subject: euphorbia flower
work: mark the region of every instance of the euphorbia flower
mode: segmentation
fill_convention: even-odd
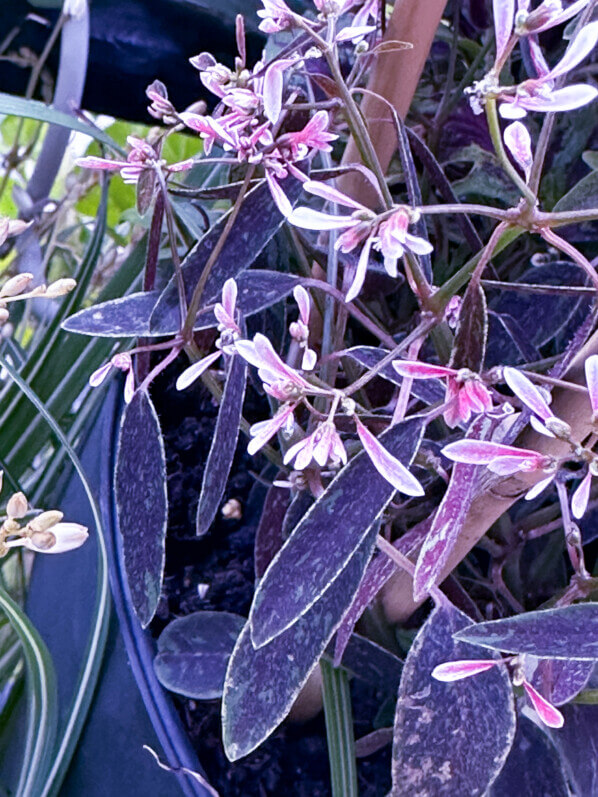
[[[284,464],[288,464],[294,460],[294,469],[299,470],[305,470],[313,460],[321,467],[325,467],[329,462],[336,466],[347,463],[347,456],[345,448],[333,422],[329,420],[318,425],[314,432],[289,448],[284,457]]]
[[[449,683],[464,679],[484,672],[503,663],[501,659],[491,660],[462,660],[443,663],[435,667],[431,674],[433,678],[442,682]],[[516,684],[522,685],[527,696],[542,722],[549,728],[561,728],[564,723],[564,718],[560,711],[545,699],[527,680],[514,675],[513,679]]]
[[[402,463],[388,452],[355,414],[354,418],[358,435],[366,453],[370,458],[378,473],[390,483],[397,490],[407,495],[418,497],[425,494],[421,485]]]
[[[382,252],[386,269],[390,276],[397,277],[396,260],[407,252],[418,254],[429,254],[433,248],[426,240],[408,233],[407,228],[413,219],[411,211],[405,207],[397,207],[392,213],[378,222],[377,217],[371,210],[337,190],[321,182],[308,180],[304,184],[304,189],[308,192],[334,203],[353,209],[352,215],[348,216],[333,215],[303,207],[293,210],[287,219],[291,224],[305,229],[316,230],[346,230],[338,238],[335,246],[345,253],[351,251],[362,242],[365,242],[358,261],[355,276],[346,296],[346,302],[352,301],[359,293],[365,279],[370,252],[373,245]]]
[[[562,24],[573,17],[587,5],[590,0],[578,0],[563,10],[562,0],[544,0],[535,10],[529,11],[530,0],[519,0],[517,12],[515,16],[515,33],[520,36],[540,33],[551,28]]]
[[[394,361],[393,366],[399,375],[414,379],[428,379],[447,378],[446,398],[448,405],[443,415],[448,426],[452,428],[462,422],[467,423],[470,419],[472,413],[480,413],[492,411],[492,399],[488,390],[478,375],[467,369],[457,369],[414,361]]]
[[[46,553],[55,554],[64,553],[80,547],[87,539],[89,535],[86,527],[80,524],[72,522],[59,522],[45,530],[34,530],[25,535],[6,540],[4,544],[7,547],[24,547],[37,553]]]
[[[314,370],[317,360],[317,354],[308,346],[309,332],[309,325],[311,306],[309,295],[303,286],[297,286],[293,292],[294,297],[299,309],[299,319],[289,325],[289,332],[292,338],[297,341],[303,350],[303,354],[301,366],[302,370]]]
[[[277,147],[287,155],[285,151],[288,147],[288,157],[294,161],[300,161],[307,157],[310,150],[328,152],[332,150],[330,142],[338,139],[338,135],[328,132],[330,119],[327,111],[321,110],[316,112],[302,130],[285,134],[277,139]]]
[[[135,379],[131,356],[127,353],[117,353],[109,361],[93,372],[89,378],[88,382],[91,387],[96,387],[102,384],[113,367],[126,373],[124,392],[124,399],[127,404],[131,402],[135,391]]]
[[[254,337],[253,341],[239,340],[235,344],[235,349],[246,361],[258,368],[258,374],[263,383],[265,391],[275,398],[284,401],[302,396],[307,393],[314,394],[328,394],[310,383],[297,371],[284,363],[280,357],[275,351],[271,343],[265,335],[258,333]]]
[[[498,110],[504,118],[515,119],[524,117],[528,111],[549,112],[573,110],[583,106],[594,100],[598,95],[598,88],[584,84],[576,84],[558,89],[554,88],[555,80],[571,71],[592,52],[598,40],[598,22],[593,22],[583,27],[571,43],[560,62],[547,73],[525,81],[517,86],[513,96],[508,88],[500,92],[501,105]]]
[[[552,458],[530,449],[524,449],[489,441],[463,439],[449,444],[442,449],[442,453],[449,459],[456,462],[478,465],[486,465],[491,472],[501,475],[509,475],[519,472],[529,472],[539,470],[554,471],[554,462]]]
[[[285,405],[279,409],[272,419],[255,423],[250,428],[250,432],[251,440],[248,446],[247,450],[250,455],[254,455],[259,450],[279,431],[282,429],[286,430],[287,434],[291,436],[294,426],[294,418],[293,413],[297,403]]]
[[[240,335],[241,331],[236,321],[236,303],[238,290],[235,280],[231,278],[224,283],[222,294],[222,303],[217,303],[214,307],[214,314],[219,323],[217,329],[221,333],[215,344],[218,350],[209,354],[183,371],[179,376],[176,382],[176,390],[183,390],[194,382],[213,364],[220,358],[223,352],[230,355],[235,353],[235,342]]]
[[[276,33],[294,26],[294,14],[283,0],[262,0],[264,8],[257,11],[257,15],[263,20],[258,26],[261,31],[268,34]]]
[[[142,172],[149,169],[159,169],[167,175],[178,172],[185,171],[191,168],[194,162],[193,157],[173,164],[167,164],[150,144],[134,136],[127,136],[127,142],[131,148],[126,161],[117,161],[94,156],[88,156],[76,159],[75,163],[80,167],[98,170],[119,170],[125,183],[137,183]]]
[[[551,437],[557,436],[566,437],[570,434],[570,427],[555,416],[541,392],[526,376],[516,369],[511,367],[504,367],[503,372],[504,380],[513,392],[534,414],[529,421],[534,429],[541,434]]]

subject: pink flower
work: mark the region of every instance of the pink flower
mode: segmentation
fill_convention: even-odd
[[[98,170],[119,170],[125,183],[136,183],[144,170],[153,169],[161,169],[166,175],[190,169],[195,161],[191,158],[174,164],[166,164],[151,145],[144,141],[133,136],[128,136],[127,141],[131,149],[127,157],[127,162],[115,161],[99,157],[89,156],[77,159],[75,163],[80,167]]]
[[[519,0],[518,9],[515,20],[515,32],[519,35],[537,34],[556,26],[560,25],[574,16],[588,4],[589,0],[578,0],[564,10],[561,0],[545,0],[533,11],[529,11],[529,0]]]
[[[218,144],[225,149],[231,150],[236,148],[236,140],[226,129],[220,122],[209,116],[202,115],[189,112],[184,112],[179,115],[180,120],[188,127],[198,133],[204,142],[204,151],[206,155],[209,155],[214,144]]]
[[[564,723],[564,718],[561,712],[544,698],[530,683],[524,680],[522,684],[525,691],[532,705],[543,723],[548,727],[557,729],[563,727]]]
[[[222,294],[222,303],[217,303],[214,307],[214,314],[218,322],[218,329],[220,336],[216,342],[217,351],[211,353],[187,368],[178,376],[176,383],[176,389],[180,391],[185,389],[198,379],[206,370],[220,358],[223,352],[230,355],[235,354],[235,342],[240,335],[241,331],[236,321],[236,304],[238,289],[235,280],[231,278],[224,283]]]
[[[553,414],[540,390],[523,374],[513,367],[504,367],[503,372],[504,380],[513,392],[534,414],[530,420],[532,427],[539,433],[553,438],[556,432],[560,436],[570,434],[570,428]]]
[[[235,343],[235,349],[246,361],[258,368],[258,374],[264,385],[264,390],[275,398],[283,401],[300,397],[306,393],[319,394],[323,392],[305,380],[296,370],[285,364],[276,352],[267,337],[258,332],[254,337],[253,342],[246,340],[240,340]]]
[[[328,152],[332,150],[330,143],[338,138],[338,135],[328,132],[329,124],[329,115],[327,111],[321,110],[316,112],[303,129],[304,130],[284,134],[276,141],[279,149],[288,148],[288,157],[293,161],[300,161],[306,158],[310,150]]]
[[[567,74],[589,55],[598,42],[598,22],[593,22],[583,27],[572,42],[559,63],[552,69],[536,78],[527,80],[517,86],[515,94],[511,95],[508,89],[500,92],[501,103],[499,111],[504,118],[515,119],[524,117],[528,111],[551,112],[573,110],[583,106],[594,100],[598,95],[598,91],[595,87],[583,84],[577,84],[558,89],[553,88],[556,78]]]
[[[266,421],[257,422],[250,427],[250,432],[251,440],[247,449],[248,453],[253,456],[258,451],[280,430],[284,429],[289,437],[292,433],[294,425],[294,418],[293,414],[296,404],[289,404],[280,408],[274,417]]]
[[[299,470],[305,470],[313,460],[321,467],[325,467],[329,461],[335,466],[347,463],[347,455],[343,444],[333,422],[329,420],[320,424],[313,433],[289,448],[284,457],[284,464],[288,464],[294,460],[294,469]]]
[[[416,497],[424,495],[424,490],[419,482],[400,461],[390,454],[360,420],[354,415],[358,435],[366,453],[370,458],[378,473],[384,478],[397,490],[407,495]]]
[[[522,449],[507,445],[488,441],[464,439],[451,443],[444,447],[442,453],[450,460],[467,464],[486,465],[491,472],[501,475],[509,475],[519,472],[529,472],[537,470],[553,471],[555,462],[551,458],[530,449]]]
[[[292,293],[299,308],[299,319],[289,325],[289,332],[292,338],[298,342],[303,351],[303,357],[301,366],[302,370],[314,370],[317,360],[317,356],[315,352],[308,347],[309,333],[309,325],[311,306],[309,295],[303,286],[297,286]]]
[[[135,391],[135,379],[131,356],[127,353],[118,353],[112,357],[110,361],[93,372],[89,378],[88,382],[91,387],[96,387],[102,384],[112,369],[113,368],[123,371],[126,375],[124,391],[124,399],[127,404],[131,402]]]
[[[468,369],[458,369],[411,361],[393,361],[393,368],[402,376],[415,379],[447,378],[446,398],[448,403],[444,416],[447,425],[452,428],[462,422],[467,423],[470,419],[472,413],[484,413],[492,410],[492,399],[488,390],[481,380],[479,376]]]
[[[264,8],[257,11],[257,15],[263,20],[259,25],[259,29],[265,33],[270,34],[278,32],[293,27],[294,23],[294,17],[293,13],[283,0],[262,0]]]
[[[359,258],[353,282],[346,295],[346,302],[352,301],[359,294],[366,276],[370,252],[373,245],[382,252],[386,269],[390,276],[397,277],[397,258],[402,257],[406,251],[418,254],[428,254],[433,248],[428,242],[407,232],[407,228],[412,218],[409,210],[399,206],[392,214],[378,222],[376,215],[369,209],[332,187],[320,182],[308,180],[304,184],[304,189],[310,193],[334,203],[353,209],[351,216],[341,216],[328,214],[305,207],[295,208],[287,219],[290,223],[301,228],[313,230],[346,230],[339,237],[335,246],[345,253],[351,251],[363,241],[365,242]]]

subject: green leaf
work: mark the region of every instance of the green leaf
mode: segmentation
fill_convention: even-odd
[[[593,171],[583,178],[554,205],[553,212],[563,212],[568,211],[590,209],[598,207],[598,171]]]

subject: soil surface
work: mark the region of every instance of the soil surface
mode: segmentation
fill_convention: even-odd
[[[169,521],[166,570],[162,599],[152,628],[156,635],[174,618],[199,610],[221,610],[247,616],[254,591],[254,538],[266,489],[256,478],[255,469],[264,464],[245,454],[246,440],[240,440],[224,501],[235,499],[240,502],[241,519],[218,518],[209,534],[199,540],[195,535],[195,515],[204,462],[208,454],[218,410],[206,390],[198,385],[180,393],[174,389],[174,380],[181,367],[177,361],[154,386],[153,397],[164,432],[168,469]],[[325,726],[323,714],[304,724],[285,723],[252,754],[233,764],[225,757],[221,739],[219,701],[199,701],[174,697],[180,713],[209,780],[223,797],[267,797],[271,795],[296,795],[300,797],[324,797],[331,794]],[[376,753],[358,761],[360,797],[383,797],[390,789],[390,745]],[[352,690],[356,739],[374,730],[373,721],[384,699],[383,693],[359,681],[352,681]],[[265,417],[267,410],[257,406],[255,420]]]

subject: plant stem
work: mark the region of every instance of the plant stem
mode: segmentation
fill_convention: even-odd
[[[358,797],[358,788],[354,745],[353,722],[348,676],[344,668],[337,668],[323,658],[320,663],[323,681],[323,698],[331,776],[332,797]]]

